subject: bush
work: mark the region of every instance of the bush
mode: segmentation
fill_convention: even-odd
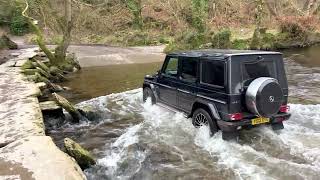
[[[170,42],[166,47],[164,51],[165,53],[179,50],[188,50],[195,49],[210,48],[211,46],[209,34],[210,36],[210,33],[198,33],[200,32],[193,30],[195,31],[185,31],[178,35],[175,39],[170,41]],[[210,44],[210,46],[207,45]]]
[[[268,50],[275,49],[275,44],[276,38],[273,34],[269,33],[264,33],[263,35],[262,33],[261,48],[261,49]]]
[[[233,49],[244,50],[249,49],[249,44],[248,40],[241,39],[237,39],[232,42],[232,47]]]
[[[212,45],[214,48],[227,49],[231,47],[231,31],[229,29],[225,29],[225,30],[220,31],[216,34],[214,36],[212,39]]]
[[[290,36],[288,37],[294,39],[299,38],[299,39],[303,38],[303,40],[306,36],[308,32],[312,32],[315,31],[317,23],[317,21],[315,17],[311,16],[303,17],[305,16],[288,16],[281,19],[280,18],[280,23],[281,23],[279,27],[281,33],[286,33]]]
[[[195,29],[200,33],[204,33],[206,30],[206,21],[208,14],[208,0],[194,0],[190,1],[192,2],[192,24]]]
[[[12,17],[12,18],[10,22],[10,30],[12,34],[21,36],[22,35],[23,35],[29,32],[29,26],[27,21],[26,18],[21,15],[19,15]]]

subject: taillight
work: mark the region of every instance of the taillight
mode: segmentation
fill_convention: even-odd
[[[232,113],[234,114],[229,114],[230,121],[231,120],[239,120],[243,119],[243,117],[242,113]]]
[[[290,106],[286,105],[283,105],[281,106],[279,111],[283,113],[288,113],[290,110]]]

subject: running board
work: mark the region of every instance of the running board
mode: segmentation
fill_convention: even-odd
[[[188,118],[188,115],[187,114],[183,112],[178,110],[179,109],[174,108],[162,103],[158,102],[155,104],[161,107],[176,113],[182,113],[185,118]]]

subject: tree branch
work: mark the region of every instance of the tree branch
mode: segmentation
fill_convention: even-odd
[[[28,21],[31,26],[35,32],[37,36],[37,42],[40,48],[47,56],[51,63],[52,62],[55,60],[55,56],[53,54],[46,46],[44,42],[44,38],[42,33],[39,27],[35,24],[36,20],[33,18],[28,16],[26,13],[29,8],[29,5],[27,0],[25,0],[26,7],[25,8],[22,13],[22,17],[23,16],[28,19]]]

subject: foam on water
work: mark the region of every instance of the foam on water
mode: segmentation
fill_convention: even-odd
[[[239,142],[229,141],[223,141],[221,137],[221,132],[216,133],[213,137],[209,137],[209,130],[206,126],[199,129],[192,128],[191,119],[186,119],[182,113],[174,113],[156,105],[151,105],[150,100],[145,103],[141,101],[142,94],[141,89],[100,97],[80,104],[83,105],[93,105],[102,109],[108,108],[111,113],[118,113],[122,116],[132,115],[143,118],[143,121],[126,129],[123,134],[112,143],[111,147],[105,147],[105,152],[103,157],[98,160],[98,165],[107,168],[105,173],[108,177],[122,179],[130,178],[144,171],[144,168],[151,168],[146,165],[151,159],[145,157],[152,155],[152,146],[164,146],[170,148],[171,154],[180,157],[173,162],[163,162],[157,165],[153,164],[151,166],[173,169],[178,173],[184,168],[189,168],[196,164],[201,167],[206,168],[208,164],[212,168],[216,168],[220,171],[231,171],[233,176],[223,178],[230,179],[234,178],[241,179],[314,179],[320,176],[320,112],[318,112],[320,105],[303,105],[291,104],[292,117],[289,121],[285,122],[285,129],[278,133],[274,132],[268,127],[263,126],[252,130],[243,132]],[[195,153],[209,158],[196,158]],[[111,103],[116,104],[111,109],[107,106]],[[130,167],[123,167],[125,163],[129,163]],[[114,121],[111,117],[108,121]]]

